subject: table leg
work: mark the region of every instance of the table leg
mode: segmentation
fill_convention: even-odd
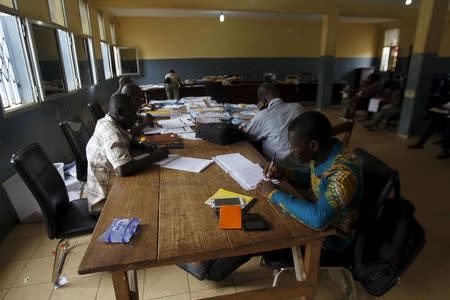
[[[307,279],[311,284],[310,292],[306,299],[310,300],[314,300],[316,294],[318,282],[318,278],[320,267],[320,255],[322,242],[319,240],[314,240],[310,242],[305,246],[305,256],[304,260],[306,272]]]
[[[111,273],[115,292],[116,298],[118,300],[138,300],[139,298],[137,280],[137,275],[135,270],[129,271],[125,271],[121,270],[119,271],[115,271]],[[128,272],[132,272],[130,278]]]

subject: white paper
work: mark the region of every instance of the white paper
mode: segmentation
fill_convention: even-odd
[[[173,128],[163,129],[161,133],[164,134],[170,134],[168,133],[174,134],[178,134],[191,133],[194,131],[190,128],[192,127],[185,126],[187,127]]]
[[[368,110],[370,112],[378,112],[380,103],[380,99],[373,98],[371,99],[370,100]]]
[[[184,124],[180,119],[170,119],[166,120],[161,120],[157,121],[159,125],[166,129],[180,128],[186,126],[185,122]]]
[[[194,140],[201,140],[201,139],[196,137],[195,132],[191,132],[187,133],[183,133],[178,135],[183,139]]]
[[[179,157],[176,158],[171,160],[164,164],[159,165],[163,168],[165,168],[179,170],[183,171],[199,173],[213,162],[212,160],[201,159],[197,158],[179,156]]]
[[[160,127],[147,127],[142,130],[142,131],[144,135],[160,134],[164,129]]]

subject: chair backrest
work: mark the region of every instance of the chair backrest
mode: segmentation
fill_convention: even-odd
[[[361,205],[361,215],[360,220],[362,221],[362,225],[371,224],[375,222],[383,206],[384,202],[390,195],[393,192],[399,193],[399,180],[397,171],[391,168],[377,158],[360,148],[357,148],[352,151],[358,159],[362,169],[363,181],[363,199]]]
[[[105,116],[105,113],[103,109],[98,102],[95,101],[93,102],[88,103],[88,108],[95,120],[96,121],[97,121]]]
[[[213,99],[219,101],[217,102],[222,102],[223,100],[223,87],[221,82],[206,82],[205,85],[205,96],[209,96]]]
[[[354,122],[352,121],[347,121],[334,125],[332,128],[332,136],[336,136],[339,135],[344,134],[342,141],[347,148],[349,144],[354,124]]]
[[[87,177],[87,167],[86,146],[90,138],[90,134],[81,119],[78,116],[63,122],[59,124],[62,131],[65,137],[74,156],[76,164],[77,175],[77,179],[81,181],[85,182]]]
[[[66,187],[63,180],[55,167],[50,161],[43,149],[39,144],[35,143],[28,146],[12,155],[11,162],[16,170],[32,193],[37,201],[43,213],[46,224],[48,237],[52,239],[58,236],[58,224],[57,219],[69,204],[69,200]]]

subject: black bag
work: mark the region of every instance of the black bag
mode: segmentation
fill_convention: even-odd
[[[380,296],[384,294],[399,282],[400,277],[411,264],[423,247],[425,243],[425,234],[423,229],[414,217],[414,206],[407,200],[401,197],[398,176],[394,187],[394,197],[386,199],[381,208],[375,221],[371,224],[366,224],[365,228],[359,231],[356,239],[353,275],[364,287],[369,294],[376,296]]]
[[[245,139],[245,134],[235,126],[231,124],[225,123],[213,123],[205,124],[197,123],[196,128],[196,137],[201,138],[216,144],[224,145],[231,144],[240,140]]]

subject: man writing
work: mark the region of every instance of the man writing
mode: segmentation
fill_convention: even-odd
[[[310,185],[317,201],[313,202],[297,198],[281,190],[269,181],[261,181],[257,187],[257,192],[260,197],[268,199],[280,207],[295,219],[312,228],[318,230],[323,229],[330,225],[334,227],[340,232],[346,234],[346,238],[335,236],[326,239],[324,245],[327,250],[342,251],[351,243],[353,238],[352,231],[358,216],[359,203],[362,196],[362,188],[361,171],[356,158],[352,153],[344,152],[344,147],[342,142],[331,136],[331,125],[328,119],[319,112],[306,112],[294,120],[289,126],[289,139],[293,155],[302,162],[310,162],[310,170],[282,168],[276,164],[266,172],[268,178],[285,178],[299,185]]]
[[[111,98],[107,115],[98,121],[93,134],[86,147],[86,152],[88,164],[88,171],[86,192],[87,192],[89,214],[99,215],[102,209],[116,176],[127,176],[152,166],[153,162],[160,160],[168,155],[166,150],[155,150],[148,148],[140,149],[140,144],[129,135],[126,130],[131,129],[136,122],[137,118],[135,107],[127,95],[115,94]]]
[[[288,127],[290,122],[303,113],[304,109],[299,103],[287,103],[280,99],[276,87],[272,84],[267,82],[260,85],[258,89],[258,96],[259,100],[258,105],[261,109],[243,130],[251,141],[258,141],[262,142],[262,152],[266,159],[271,160],[275,153],[278,161],[286,158],[289,154]]]

